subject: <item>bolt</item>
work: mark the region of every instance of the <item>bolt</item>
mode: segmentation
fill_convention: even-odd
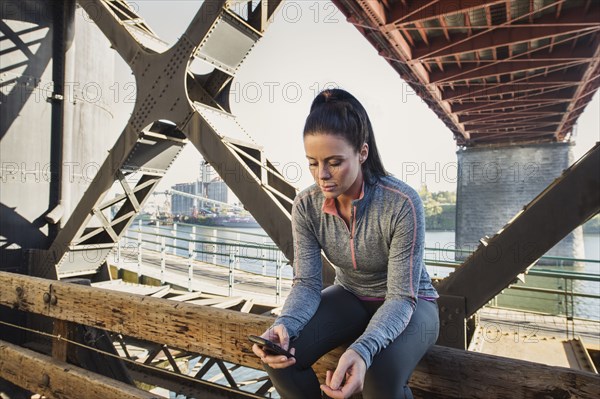
[[[446,312],[447,310],[448,309],[444,306],[442,306],[440,310],[443,312]]]
[[[43,299],[44,303],[49,303],[51,298],[51,297],[50,293],[47,292],[43,294]]]
[[[56,305],[57,303],[57,298],[54,294],[53,296],[52,294],[50,302],[52,305]]]

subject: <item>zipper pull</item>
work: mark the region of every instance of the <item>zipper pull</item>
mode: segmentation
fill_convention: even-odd
[[[350,238],[353,239],[354,231],[354,219],[355,215],[354,214],[355,209],[354,205],[351,209],[350,227]]]

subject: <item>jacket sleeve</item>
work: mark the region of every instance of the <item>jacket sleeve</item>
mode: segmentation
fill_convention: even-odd
[[[404,196],[405,200],[400,209],[395,222],[389,252],[387,271],[387,294],[384,302],[375,313],[364,332],[350,347],[358,353],[365,360],[367,367],[371,365],[373,358],[380,350],[386,347],[404,331],[410,320],[416,306],[419,281],[423,266],[424,237],[425,231],[423,205],[417,193],[413,191]],[[413,333],[421,333],[417,331]]]
[[[322,284],[322,269],[321,248],[310,225],[307,220],[306,207],[297,196],[294,202],[292,210],[292,228],[294,248],[293,273],[293,283],[291,291],[286,300],[280,315],[275,321],[271,327],[283,323],[292,339],[297,337],[302,329],[315,313],[320,303]]]

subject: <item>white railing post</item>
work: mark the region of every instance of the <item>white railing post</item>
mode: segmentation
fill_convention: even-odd
[[[118,240],[117,247],[117,269],[120,270],[121,268],[121,250],[122,242],[124,241],[124,237]]]
[[[236,235],[236,239],[237,243],[235,248],[236,254],[236,268],[239,269],[240,269],[240,251],[241,239],[239,231]]]
[[[162,237],[161,242],[161,250],[160,271],[160,278],[161,284],[162,286],[165,282],[165,278],[166,260],[166,252],[165,237]]]
[[[156,222],[154,230],[155,233],[156,249],[158,253],[160,251],[160,247],[159,228],[159,221],[156,221]]]
[[[142,283],[142,245],[141,241],[138,241],[138,246],[137,251],[138,249],[137,263],[137,267],[138,283]]]
[[[195,252],[194,247],[195,249],[195,242],[190,240],[189,244],[188,253],[188,291],[191,292],[193,291],[193,284],[194,264]],[[192,234],[192,236],[195,236],[195,234]],[[195,239],[193,238],[191,239],[193,240]]]
[[[217,263],[217,240],[217,229],[213,229],[213,235],[212,239],[215,244],[213,244],[213,262],[212,262],[215,266]]]
[[[276,272],[276,303],[279,304],[281,300],[281,285],[282,263],[282,255],[281,251],[277,251]]]
[[[263,244],[261,249],[262,267],[262,275],[265,276],[266,276],[266,257],[265,252],[266,242],[266,238],[263,238]]]
[[[235,249],[232,247],[230,247],[229,252],[229,297],[233,296],[234,284],[234,270],[236,259],[235,253]]]
[[[172,232],[173,236],[172,245],[172,251],[173,255],[176,255],[177,253],[177,223],[174,223],[173,226]]]
[[[142,283],[142,243],[143,245],[142,236],[142,222],[140,219],[138,222],[138,231],[137,252],[138,250],[137,257],[137,267],[138,283]]]

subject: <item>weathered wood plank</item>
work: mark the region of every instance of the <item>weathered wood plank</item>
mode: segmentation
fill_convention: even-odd
[[[52,344],[52,357],[60,361],[67,362],[67,355],[68,345],[67,341],[62,339],[54,338]],[[53,322],[53,335],[59,337],[66,339],[70,339],[70,333],[71,323],[63,320],[55,319]]]
[[[254,356],[246,336],[250,334],[260,334],[272,323],[273,318],[211,307],[207,307],[132,294],[128,294],[8,273],[0,271],[0,305],[7,306],[60,319],[96,327],[159,343],[168,342],[170,346],[254,368],[262,368],[260,360]],[[502,397],[519,398],[560,397],[595,398],[600,397],[600,377],[591,373],[454,349],[435,346],[430,350],[418,367],[411,380],[411,386],[427,398],[479,398]],[[319,360],[314,368],[322,379],[326,369],[334,369],[343,348],[338,348]],[[51,292],[56,298],[56,304],[43,302],[44,293]]]
[[[249,313],[254,303],[253,299],[249,298],[251,299],[247,299],[244,304],[240,310],[240,312],[245,313]]]
[[[0,340],[0,377],[32,392],[41,394],[48,398],[66,399],[75,398],[98,399],[114,398],[127,399],[156,399],[161,397],[120,382],[37,353],[32,351]]]

